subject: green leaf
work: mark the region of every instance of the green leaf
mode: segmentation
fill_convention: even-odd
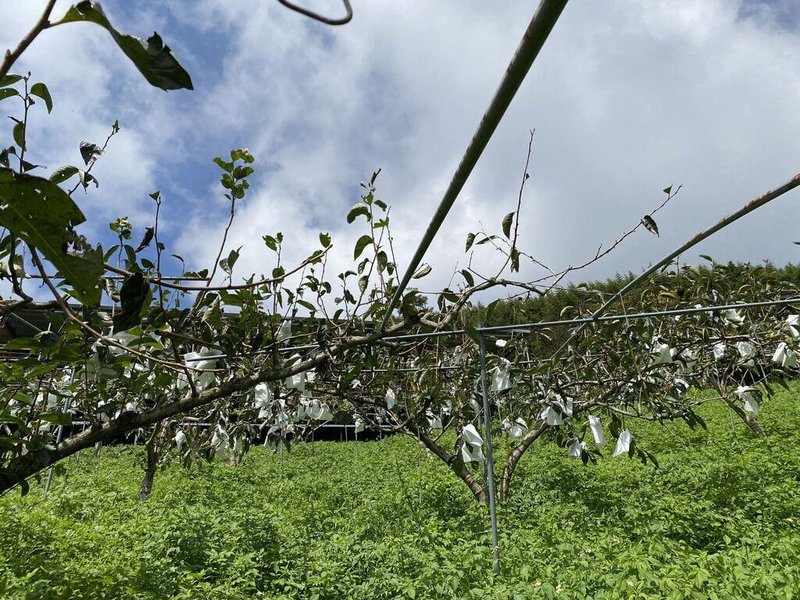
[[[412,279],[419,279],[424,277],[430,273],[432,269],[430,265],[425,264],[415,272]]]
[[[358,258],[362,253],[367,246],[373,242],[371,236],[365,234],[360,237],[357,241],[354,248],[354,260]]]
[[[60,167],[51,173],[49,180],[54,183],[58,184],[62,183],[70,178],[79,172],[79,169],[76,167],[67,165]]]
[[[246,178],[254,172],[253,168],[249,166],[240,166],[235,166],[233,173],[232,172],[233,177],[240,180]]]
[[[487,307],[486,311],[485,324],[488,325],[491,323],[492,317],[496,309],[500,302],[500,299],[496,299],[490,303]]]
[[[148,303],[148,299],[151,293],[151,289],[148,281],[139,270],[123,282],[120,292],[121,311],[114,316],[113,320],[115,331],[122,331],[130,329],[140,324],[142,320],[142,310]]]
[[[232,273],[233,268],[239,256],[239,251],[241,250],[241,246],[235,250],[233,250],[229,253],[228,257],[221,260],[219,266],[230,276]]]
[[[465,247],[465,252],[469,251],[469,250],[473,244],[476,236],[474,233],[468,233],[467,235]]]
[[[85,221],[85,217],[70,197],[54,183],[42,178],[17,174],[7,169],[0,169],[0,226],[6,227],[26,242],[34,246],[54,265],[75,291],[77,300],[85,304],[97,304],[100,300],[100,284],[103,271],[103,254],[101,248],[85,251],[83,255],[69,254],[67,249],[74,236],[71,228]]]
[[[386,268],[388,264],[388,258],[385,252],[381,250],[376,254],[377,265],[379,272],[383,272]]]
[[[212,160],[218,167],[227,173],[232,173],[234,167],[233,162],[229,162],[225,161],[220,157],[216,157]]]
[[[9,86],[23,79],[23,76],[16,74],[6,74],[0,81],[0,88]]]
[[[511,272],[519,272],[520,266],[519,268],[520,252],[516,248],[512,248],[510,253],[511,265]]]
[[[78,173],[80,182],[84,189],[88,188],[89,183],[94,183],[96,187],[99,187],[99,183],[95,177],[86,171],[78,169]]]
[[[247,148],[241,148],[237,149],[231,150],[230,155],[232,161],[241,160],[248,164],[252,164],[255,160],[255,159]]]
[[[262,238],[266,246],[273,251],[277,251],[278,247],[278,243],[276,239],[272,236],[268,235],[264,235]]]
[[[472,325],[465,325],[464,329],[466,334],[478,345],[480,337],[476,328]]]
[[[30,89],[30,94],[36,96],[40,98],[44,101],[47,108],[48,113],[51,113],[53,106],[52,98],[47,87],[44,83],[36,82]]]
[[[71,416],[69,414],[58,412],[44,412],[39,415],[40,420],[59,425],[70,425],[72,421],[71,420]]]
[[[322,246],[327,248],[331,243],[331,238],[329,234],[327,233],[320,233],[319,236],[319,240]]]
[[[25,126],[23,122],[19,122],[14,125],[12,133],[15,142],[22,150],[26,150],[25,141]]]
[[[298,299],[297,304],[305,308],[310,312],[312,317],[315,313],[316,313],[317,309],[314,305],[307,301],[302,299]]]
[[[672,190],[672,185],[670,185],[662,190],[665,194],[670,195]]]
[[[510,238],[510,233],[512,222],[513,222],[514,212],[509,212],[503,219],[502,224],[502,228],[504,235],[508,238]]]
[[[10,97],[17,96],[21,95],[16,89],[12,88],[4,88],[0,87],[0,101]]]
[[[365,218],[369,219],[369,208],[365,205],[361,203],[358,203],[351,208],[347,215],[347,223],[352,224],[356,218],[360,215],[366,216]]]
[[[134,64],[150,84],[166,91],[178,89],[194,89],[189,75],[179,63],[169,47],[163,44],[161,37],[155,33],[145,41],[135,36],[120,33],[109,22],[100,4],[90,0],[85,0],[71,7],[61,20],[51,25],[60,25],[65,23],[85,21],[94,23],[106,29],[123,52]]]
[[[464,278],[466,283],[470,287],[474,286],[474,279],[472,275],[468,270],[464,269],[462,271],[461,269],[461,274]]]

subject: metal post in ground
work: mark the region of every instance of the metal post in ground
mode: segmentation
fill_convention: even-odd
[[[493,451],[491,440],[491,414],[489,409],[485,349],[485,337],[483,332],[479,330],[480,365],[481,373],[481,382],[483,406],[484,431],[486,447],[485,472],[489,502],[489,506],[492,536],[493,570],[495,574],[499,574],[500,569],[498,535],[495,492]]]

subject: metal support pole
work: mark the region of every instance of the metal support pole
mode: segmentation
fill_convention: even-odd
[[[483,410],[484,430],[486,445],[485,471],[488,494],[492,536],[493,570],[495,574],[499,574],[500,568],[498,535],[495,490],[493,452],[491,440],[491,416],[489,408],[485,351],[485,340],[483,332],[479,330],[480,363]]]
[[[422,259],[483,152],[558,19],[568,0],[541,0],[530,22],[491,102],[477,128],[423,236],[407,269],[388,306],[380,328],[385,328]]]
[[[54,469],[53,464],[48,467],[44,491],[44,495],[47,495],[51,486]],[[63,424],[58,426],[56,441],[56,447],[60,444],[63,438]],[[70,402],[70,396],[65,396],[62,412],[65,413],[68,411]],[[74,382],[75,372],[73,368],[70,374],[70,383]]]

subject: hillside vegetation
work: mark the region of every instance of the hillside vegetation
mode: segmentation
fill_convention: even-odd
[[[397,436],[379,442],[302,444],[282,457],[259,448],[248,454],[240,467],[216,462],[186,471],[175,464],[164,469],[148,502],[137,500],[142,453],[135,447],[105,448],[97,459],[88,452],[68,461],[66,473],[56,478],[47,498],[37,484],[24,499],[16,492],[0,498],[0,597],[12,599],[301,598],[791,598],[800,585],[800,455],[796,450],[800,437],[799,385],[763,404],[762,422],[769,437],[758,440],[737,421],[733,432],[726,407],[712,400],[702,410],[710,429],[691,431],[681,423],[640,424],[636,432],[659,459],[660,469],[625,458],[606,458],[587,468],[549,440],[523,459],[512,499],[499,510],[503,574],[493,580],[486,511],[444,467],[407,437]]]

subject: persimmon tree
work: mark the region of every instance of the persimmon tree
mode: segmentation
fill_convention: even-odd
[[[158,463],[176,457],[186,464],[199,459],[240,457],[259,433],[273,444],[287,444],[311,427],[337,417],[361,427],[389,427],[413,436],[452,470],[479,500],[485,500],[485,483],[477,467],[483,459],[476,393],[480,390],[475,328],[458,337],[416,337],[463,326],[463,314],[476,294],[499,288],[513,293],[544,295],[571,273],[599,261],[637,231],[658,229],[653,216],[679,192],[670,186],[656,209],[582,264],[551,269],[519,246],[520,210],[529,169],[533,132],[515,207],[502,219],[499,232],[469,232],[465,247],[471,258],[428,308],[417,289],[399,290],[398,264],[390,231],[390,206],[377,195],[378,170],[362,186],[362,195],[344,218],[363,232],[354,244],[352,267],[332,277],[326,266],[333,239],[324,232],[299,264],[286,264],[284,249],[293,236],[266,231],[261,239],[273,262],[261,275],[237,272],[241,250],[228,248],[228,232],[247,193],[257,160],[243,147],[213,161],[220,173],[221,193],[230,210],[214,263],[172,280],[163,274],[166,246],[158,231],[162,195],[153,192],[153,222],[138,229],[123,216],[109,224],[117,243],[105,248],[80,233],[85,217],[72,193],[95,183],[91,170],[120,130],[116,122],[104,144],[80,144],[84,165],[56,167],[47,179],[36,175],[39,166],[30,161],[29,130],[43,108],[50,112],[54,99],[46,86],[27,75],[11,74],[11,67],[36,37],[49,29],[79,22],[101,25],[151,84],[165,90],[191,88],[191,79],[157,33],[145,41],[117,31],[97,2],[83,1],[70,8],[61,19],[52,19],[54,2],[48,2],[38,22],[0,65],[0,100],[14,121],[10,143],[0,153],[0,257],[11,294],[0,300],[0,313],[6,317],[33,303],[24,271],[33,270],[53,299],[39,309],[49,311],[49,329],[11,342],[6,348],[26,353],[17,361],[0,363],[0,493],[19,484],[25,492],[28,478],[74,453],[133,432],[146,441],[146,466],[141,495],[148,496]],[[500,495],[507,498],[516,465],[533,443],[551,431],[570,455],[588,462],[596,460],[605,430],[617,442],[616,452],[655,462],[655,458],[629,433],[626,419],[684,419],[691,425],[703,423],[694,410],[701,399],[690,390],[711,380],[731,406],[753,407],[757,392],[794,365],[791,359],[765,360],[780,335],[786,357],[797,350],[789,315],[770,314],[758,319],[697,321],[644,319],[592,325],[581,332],[557,362],[532,354],[526,335],[493,341],[489,358],[496,432],[507,437],[509,450],[499,481]],[[739,361],[730,349],[725,363],[710,359],[709,344],[741,342],[751,343],[755,352]],[[478,252],[500,253],[500,266],[490,273],[478,266]],[[716,290],[729,299],[756,296],[755,286],[750,291]],[[420,286],[432,268],[424,264],[414,276]],[[522,279],[522,262],[541,274]],[[386,314],[399,291],[398,309]]]

